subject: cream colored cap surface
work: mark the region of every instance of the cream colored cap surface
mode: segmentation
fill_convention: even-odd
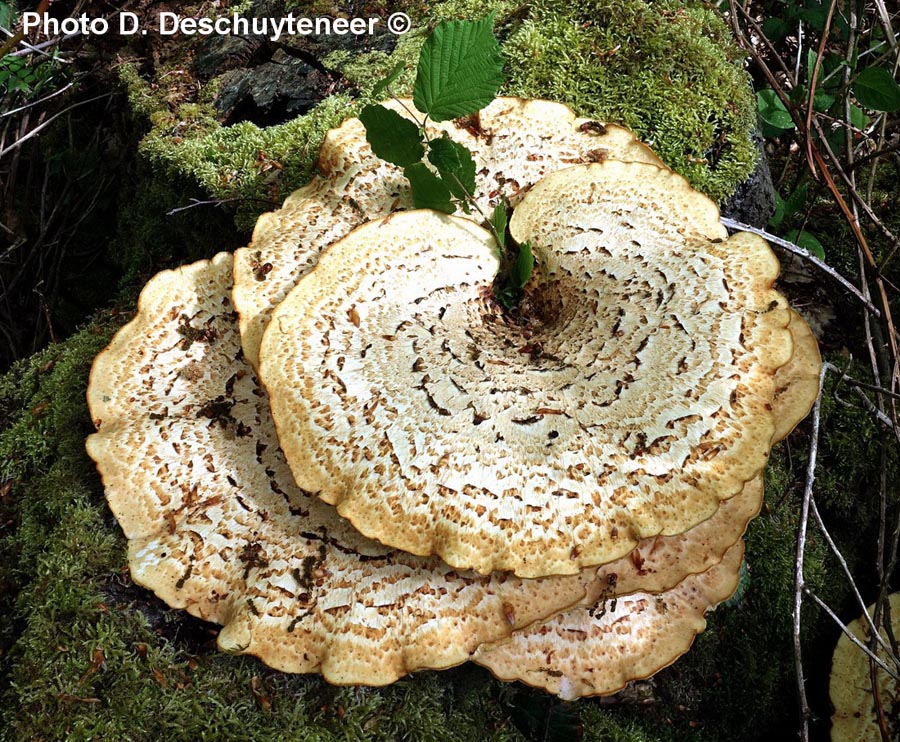
[[[881,742],[882,736],[877,720],[877,713],[870,675],[869,658],[842,633],[834,651],[830,681],[830,697],[833,708],[831,738],[835,742]],[[890,738],[897,739],[900,734],[900,684],[876,665],[875,676]],[[895,637],[900,637],[900,593],[894,593],[888,597],[890,605],[890,624]],[[849,623],[848,628],[855,637],[864,643],[868,642],[871,636],[868,622],[861,617]],[[877,646],[876,653],[888,665],[896,669],[897,665],[891,657],[881,646]],[[879,632],[882,639],[887,646],[891,645],[883,627]],[[870,605],[866,611],[873,617],[875,605]]]
[[[777,369],[791,358],[790,314],[783,297],[772,289],[779,265],[763,241],[726,240],[714,205],[670,172],[651,165],[611,162],[557,171],[532,188],[517,208],[510,225],[518,241],[531,240],[540,265],[530,291],[552,309],[537,322],[511,322],[490,298],[495,265],[487,233],[461,219],[411,211],[365,226],[332,247],[276,310],[262,349],[262,377],[270,392],[281,443],[298,483],[331,503],[364,534],[414,554],[437,554],[454,566],[478,571],[511,570],[524,578],[567,573],[623,557],[643,538],[680,533],[707,519],[764,467],[775,428],[771,412]]]
[[[657,594],[637,593],[569,611],[545,623],[515,633],[512,639],[497,647],[482,647],[472,658],[503,680],[518,680],[568,699],[616,692],[633,680],[647,678],[673,662],[688,650],[697,634],[706,629],[705,612],[732,595],[738,584],[743,548],[742,540],[729,549],[722,561],[701,574],[690,576],[668,591]]]
[[[776,375],[776,387],[773,403],[775,426],[773,441],[779,441],[785,438],[801,420],[805,418],[811,409],[818,394],[822,361],[817,342],[807,322],[796,311],[792,310],[789,328],[793,342],[793,352],[789,362],[780,368]]]

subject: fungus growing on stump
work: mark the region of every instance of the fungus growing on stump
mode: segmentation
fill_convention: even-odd
[[[333,683],[383,684],[419,667],[441,667],[464,660],[483,642],[496,643],[513,631],[581,599],[586,605],[565,620],[585,621],[598,598],[670,590],[688,575],[708,570],[741,535],[762,501],[761,479],[752,480],[739,495],[724,503],[713,517],[682,535],[647,539],[621,559],[575,577],[523,581],[501,573],[487,577],[455,572],[438,560],[413,557],[366,540],[324,504],[295,486],[278,448],[265,394],[241,357],[236,320],[228,296],[231,261],[226,255],[158,275],[143,291],[137,317],[124,327],[94,365],[88,399],[98,431],[87,443],[103,477],[108,500],[129,541],[129,564],[134,578],[172,606],[225,626],[218,641],[226,651],[255,654],[272,667],[293,672],[320,672]],[[789,390],[795,380],[783,374],[790,364],[779,370],[779,388]],[[623,601],[612,615],[621,620],[629,603]],[[798,408],[779,417],[806,414]]]
[[[553,172],[531,189],[513,213],[511,232],[519,242],[530,241],[540,266],[529,292],[552,311],[523,324],[506,315],[491,296],[497,261],[489,233],[465,220],[426,212],[406,212],[364,225],[330,248],[276,309],[261,348],[261,376],[269,392],[280,442],[299,486],[320,495],[367,536],[411,553],[439,556],[454,567],[479,571],[509,570],[525,578],[568,573],[623,557],[643,538],[681,533],[705,520],[763,470],[775,430],[772,412],[776,370],[791,358],[790,312],[783,297],[772,288],[779,266],[765,242],[741,236],[727,240],[715,206],[675,174],[652,165],[609,161]]]
[[[501,572],[486,577],[456,572],[438,560],[417,558],[366,540],[325,504],[295,486],[277,444],[265,394],[241,356],[236,320],[229,298],[231,257],[224,255],[156,276],[142,292],[137,318],[123,328],[95,362],[89,388],[89,404],[98,432],[88,439],[88,451],[98,463],[110,506],[129,540],[129,561],[134,581],[149,588],[170,605],[223,625],[218,644],[227,651],[254,654],[271,666],[291,672],[320,672],[333,683],[383,684],[419,667],[441,667],[463,661],[483,642],[497,642],[512,632],[585,598],[604,594],[611,597],[638,589],[662,591],[718,562],[759,508],[762,492],[759,478],[712,517],[684,535],[642,541],[634,555],[573,577],[523,581]]]
[[[597,185],[538,180],[562,165],[621,157],[661,164],[629,131],[579,119],[560,104],[502,98],[474,117],[433,127],[470,147],[479,166],[476,199],[486,208],[501,194],[519,206],[510,227],[517,240],[531,239],[540,263],[526,294],[543,311],[526,320],[498,307],[490,290],[499,261],[490,235],[469,219],[419,212],[384,215],[408,202],[400,171],[373,158],[355,119],[329,135],[322,153],[322,176],[290,197],[281,211],[261,218],[251,248],[205,261],[156,276],[142,293],[138,313],[94,363],[88,397],[97,432],[87,443],[128,541],[133,578],[171,605],[223,625],[218,644],[290,672],[321,672],[330,682],[381,685],[421,667],[445,668],[471,657],[498,667],[520,651],[521,678],[533,683],[526,657],[581,625],[600,642],[591,656],[633,651],[625,644],[608,644],[610,620],[617,636],[640,634],[653,623],[669,663],[702,627],[702,615],[736,583],[740,536],[762,501],[761,470],[769,447],[806,414],[817,391],[819,358],[809,329],[770,288],[777,267],[756,238],[726,237],[713,206],[668,172],[646,164],[637,188],[630,165],[582,169]],[[357,511],[378,539],[395,518],[431,553],[455,554],[484,575],[365,538],[323,501],[338,494],[361,503]],[[691,383],[681,405],[703,409],[686,417],[641,415],[635,402],[646,374],[665,398],[670,377]],[[538,672],[567,680],[542,686],[567,696],[612,692],[562,650]],[[278,441],[266,394],[244,357],[257,363],[260,341],[274,307],[299,278],[300,285],[269,326],[261,359],[263,377],[280,400]],[[414,505],[397,498],[405,478],[372,502],[372,477],[397,467],[437,488],[410,491]],[[740,449],[720,408],[730,408],[750,443],[747,457],[717,477],[729,447]],[[293,461],[298,487],[278,445],[298,456],[330,454],[324,471]],[[590,416],[601,409],[624,424],[606,440]],[[626,680],[653,672],[639,659],[611,670]],[[611,449],[620,472],[584,462]],[[691,516],[683,518],[672,497],[694,492]],[[678,621],[659,622],[658,607],[679,604]],[[525,580],[497,569],[515,569],[522,575],[566,574]],[[684,273],[691,280],[673,289],[667,276]],[[641,259],[632,259],[646,232],[652,235]],[[723,281],[704,291],[699,272]],[[321,250],[349,233],[315,268]],[[582,521],[577,509],[586,503],[596,517]],[[381,273],[386,265],[407,275],[401,280]],[[706,327],[690,313],[719,317]],[[309,408],[300,414],[293,401],[309,397]],[[549,555],[531,560],[522,545]],[[377,433],[368,443],[358,436],[364,428]],[[441,425],[462,435],[444,440]],[[540,623],[575,605],[554,623]]]

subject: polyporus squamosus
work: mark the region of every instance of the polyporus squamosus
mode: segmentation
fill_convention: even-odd
[[[411,192],[401,170],[375,156],[366,141],[365,128],[355,117],[327,134],[319,158],[319,176],[287,198],[281,209],[260,217],[250,245],[235,252],[234,304],[239,314],[244,354],[254,367],[258,367],[260,342],[273,310],[300,278],[314,266],[322,250],[364,222],[382,217],[396,210],[412,208]],[[525,191],[549,172],[564,166],[608,158],[659,164],[663,163],[627,129],[577,117],[567,106],[547,101],[500,97],[474,116],[439,123],[429,122],[427,128],[431,139],[446,135],[470,149],[476,164],[476,201],[485,214],[501,196],[516,204]],[[385,104],[406,117],[413,103],[407,100]]]
[[[780,266],[763,239],[742,233],[728,239],[714,204],[674,173],[652,165],[611,161],[556,170],[531,189],[515,210],[509,227],[518,242],[530,241],[540,266],[528,299],[543,312],[522,323],[509,320],[491,296],[498,263],[489,233],[467,220],[426,212],[404,212],[362,226],[331,247],[275,310],[261,349],[261,376],[269,392],[281,444],[298,485],[330,502],[365,535],[413,554],[437,554],[452,566],[484,573],[505,569],[527,578],[571,573],[623,557],[643,538],[681,533],[704,521],[764,468],[776,428],[772,411],[776,370],[791,359],[790,309],[773,285]]]
[[[645,539],[626,557],[572,578],[522,582],[510,576],[457,574],[435,559],[417,559],[363,539],[317,500],[293,485],[277,447],[264,395],[240,357],[235,318],[228,296],[232,261],[224,254],[212,261],[161,274],[144,290],[138,317],[121,332],[95,365],[89,396],[98,431],[88,442],[106,483],[110,504],[129,538],[129,561],[136,581],[156,591],[166,602],[225,625],[218,642],[226,650],[257,654],[270,665],[292,671],[321,671],[331,682],[384,684],[417,667],[443,667],[463,660],[482,642],[491,642],[586,595],[584,602],[631,592],[669,590],[684,578],[715,566],[758,509],[763,494],[759,478],[748,483],[741,495],[726,501],[710,519],[681,535]],[[499,101],[490,108],[539,129],[518,138],[499,128],[478,141],[502,147],[540,173],[555,167],[554,160],[602,159],[608,151],[596,146],[620,141],[624,151],[655,162],[655,157],[623,130],[574,119],[567,108],[542,102]],[[794,360],[779,371],[782,399],[805,398],[796,393],[810,367],[809,360],[787,373]],[[284,258],[287,266],[299,256],[309,269],[323,244],[320,240]],[[501,176],[496,180],[514,202],[532,181],[514,182]],[[245,267],[265,278],[268,269],[251,255]],[[344,183],[348,193],[367,180],[352,175]],[[616,611],[617,635],[633,619]],[[786,432],[807,410],[786,414]],[[604,692],[584,684],[579,693]],[[297,207],[303,214],[310,207],[300,198]],[[574,677],[576,670],[563,666],[560,672]],[[359,129],[346,141],[359,143]],[[358,129],[358,123],[348,122],[342,129]],[[491,126],[490,110],[480,120]],[[537,153],[522,147],[529,140]]]
[[[878,722],[876,702],[873,694],[869,658],[842,633],[834,650],[830,682],[830,697],[833,708],[831,738],[835,742],[879,742],[883,739]],[[890,739],[897,739],[900,734],[900,684],[876,665],[874,673]],[[900,637],[900,591],[889,596],[890,612],[890,623],[894,637]],[[847,628],[858,640],[867,643],[872,635],[869,623],[863,616],[849,623]],[[875,648],[876,653],[888,666],[897,667],[889,652],[879,644]],[[884,629],[879,626],[879,634],[882,642],[890,648],[891,643]],[[867,610],[870,617],[874,616],[875,606],[871,605]]]
[[[436,559],[419,559],[367,541],[315,498],[295,487],[278,450],[265,396],[240,354],[235,317],[228,298],[231,261],[224,253],[214,260],[159,274],[143,291],[138,315],[95,362],[88,398],[98,431],[87,444],[103,476],[110,505],[129,539],[129,561],[135,581],[150,588],[171,605],[224,625],[218,641],[225,650],[254,654],[276,668],[300,672],[320,671],[332,682],[382,684],[420,666],[441,667],[464,660],[483,641],[493,641],[580,598],[590,607],[600,598],[668,590],[686,576],[715,566],[758,509],[762,498],[761,480],[752,480],[743,494],[724,503],[713,517],[685,534],[646,540],[629,556],[577,577],[524,581],[500,573],[487,577],[455,573]],[[617,638],[634,633],[626,607],[637,607],[641,620],[657,616],[658,599],[641,597],[621,601],[599,628],[614,620]],[[519,641],[534,647],[536,638],[523,631],[507,649],[478,653],[478,662],[501,670]],[[609,692],[609,684],[592,690],[561,659],[557,678],[568,677],[556,692]],[[550,625],[550,636],[569,623],[595,620],[598,612],[583,608]],[[696,615],[671,627],[682,638],[687,625],[699,630]],[[788,390],[798,379],[787,374],[779,385]],[[622,652],[606,639],[600,653]],[[638,662],[622,673],[644,671]],[[522,678],[536,684],[533,668]],[[673,648],[677,639],[658,640]]]

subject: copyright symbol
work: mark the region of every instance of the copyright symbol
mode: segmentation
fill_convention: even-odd
[[[395,12],[390,15],[387,20],[387,28],[390,33],[397,35],[402,35],[408,32],[411,27],[411,19],[406,13],[400,12]]]

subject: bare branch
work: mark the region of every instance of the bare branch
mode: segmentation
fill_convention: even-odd
[[[809,457],[798,531],[795,564],[795,588],[793,614],[793,640],[795,669],[800,706],[801,722],[800,734],[802,742],[808,742],[810,710],[806,693],[802,658],[801,629],[802,595],[805,589],[804,564],[808,521],[815,477],[821,414],[821,403],[824,385],[824,379],[827,367],[824,363],[819,375],[819,391],[812,412],[812,430],[810,438]]]
[[[766,231],[728,218],[723,217],[719,219],[723,225],[731,229],[746,231],[759,235],[790,253],[796,255],[813,264],[820,270],[839,283],[859,300],[871,314],[877,317],[881,317],[881,311],[871,303],[859,289],[835,270],[803,248],[791,242],[778,237]]]

